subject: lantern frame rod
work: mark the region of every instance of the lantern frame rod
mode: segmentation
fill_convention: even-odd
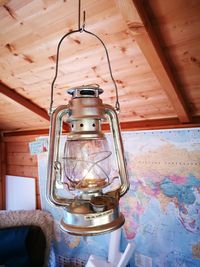
[[[64,115],[68,113],[69,109],[69,105],[64,105],[60,106],[52,112],[51,120],[50,133],[50,140],[48,158],[48,162],[51,164],[48,164],[47,174],[46,195],[47,200],[57,206],[61,206],[65,207],[71,204],[71,199],[65,198],[57,197],[54,186],[56,182],[56,177],[54,168],[53,163],[58,160],[59,151],[58,151],[60,139],[58,138],[60,137],[61,125],[62,120],[61,119]]]
[[[120,132],[120,127],[118,122],[118,118],[115,109],[111,106],[107,104],[104,104],[105,112],[105,113],[108,117],[110,121],[111,132],[112,132],[114,143],[116,154],[117,161],[119,173],[119,176],[121,183],[119,190],[120,197],[122,197],[128,190],[130,186],[130,183],[127,177],[128,177],[127,171],[126,170],[124,152],[122,138]]]

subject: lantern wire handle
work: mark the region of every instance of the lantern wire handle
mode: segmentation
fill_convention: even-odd
[[[91,32],[86,30],[85,28],[86,14],[84,10],[83,13],[83,22],[82,27],[80,26],[81,12],[81,0],[79,0],[78,13],[78,29],[76,30],[71,31],[64,35],[60,40],[57,47],[56,58],[55,75],[51,85],[51,97],[49,110],[49,114],[51,115],[53,107],[54,99],[54,85],[58,75],[58,69],[59,57],[60,47],[64,39],[70,35],[74,34],[75,33],[80,33],[85,32],[85,33],[93,36],[98,39],[103,46],[105,51],[108,65],[111,78],[115,88],[116,99],[115,104],[115,109],[118,113],[120,110],[120,106],[118,94],[118,89],[116,83],[112,74],[112,70],[109,56],[108,51],[104,43],[101,39],[100,37],[99,37],[95,34]]]

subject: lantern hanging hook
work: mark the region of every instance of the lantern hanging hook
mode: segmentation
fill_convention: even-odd
[[[118,90],[117,85],[113,76],[111,66],[109,55],[106,46],[99,36],[85,29],[86,19],[86,13],[87,12],[83,11],[83,19],[82,28],[81,25],[81,0],[79,0],[78,9],[78,29],[76,30],[71,31],[64,35],[60,40],[57,47],[56,59],[55,74],[54,78],[51,85],[51,97],[49,110],[49,114],[51,115],[53,110],[54,94],[54,85],[57,78],[58,73],[59,53],[61,44],[64,39],[68,36],[75,33],[80,33],[84,32],[88,34],[93,36],[98,39],[103,46],[105,51],[108,65],[111,78],[115,88],[116,99],[115,104],[115,109],[118,113],[120,110],[120,105],[119,101]]]
[[[81,0],[79,0],[78,9],[78,28],[79,32],[84,32],[82,31],[86,28],[85,27],[86,13],[84,9],[83,13],[83,17],[82,28],[81,25]]]
[[[81,30],[80,24],[81,16],[81,0],[79,0],[78,9],[78,28],[80,32]]]
[[[85,29],[85,25],[86,17],[86,13],[87,12],[83,11],[83,23],[82,28],[84,32]]]

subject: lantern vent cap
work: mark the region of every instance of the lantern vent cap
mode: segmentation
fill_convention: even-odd
[[[91,97],[99,97],[99,95],[103,93],[103,89],[99,88],[99,85],[95,84],[96,85],[84,85],[68,89],[67,92],[68,94],[72,95],[72,98],[76,98]]]

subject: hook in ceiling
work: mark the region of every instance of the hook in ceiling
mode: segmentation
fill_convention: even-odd
[[[79,32],[83,32],[85,28],[86,13],[84,9],[83,14],[83,19],[82,28],[81,25],[81,0],[79,0],[78,9],[78,28]]]

